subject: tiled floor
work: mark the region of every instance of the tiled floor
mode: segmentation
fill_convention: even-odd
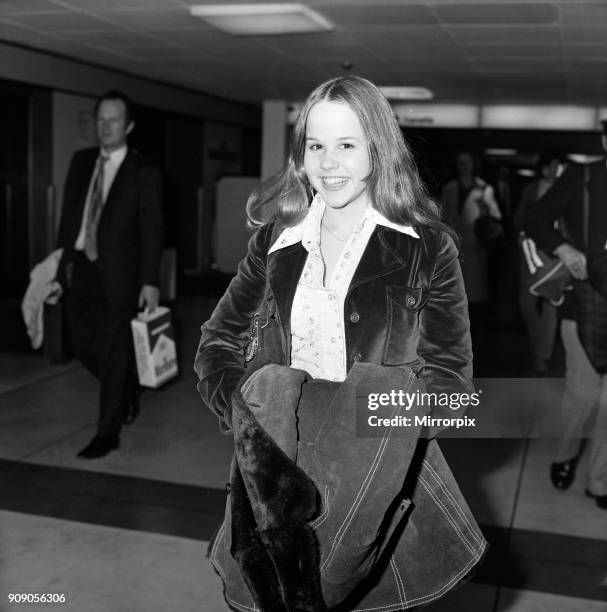
[[[222,515],[232,444],[229,437],[218,434],[216,418],[204,408],[198,398],[191,366],[198,338],[198,328],[212,305],[212,299],[181,300],[176,309],[183,377],[163,389],[144,393],[140,418],[123,432],[120,450],[99,461],[82,462],[74,456],[93,434],[96,415],[96,382],[77,363],[50,367],[41,355],[25,352],[0,354],[0,611],[50,609],[84,612],[178,611],[226,612],[221,585],[205,557],[206,545]],[[583,496],[585,462],[571,491],[555,492],[546,477],[554,442],[547,440],[442,440],[441,445],[465,495],[491,543],[490,552],[477,578],[426,609],[436,612],[578,612],[607,612],[607,588],[600,585],[607,574],[607,514]],[[516,331],[496,337],[488,334],[477,357],[492,377],[502,368],[504,377],[520,374],[524,338]],[[8,604],[9,593],[65,593],[65,605]],[[497,355],[491,348],[497,344],[504,349]]]

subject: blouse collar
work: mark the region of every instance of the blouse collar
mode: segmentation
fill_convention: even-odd
[[[316,194],[311,203],[307,215],[297,225],[284,229],[269,250],[269,254],[302,241],[304,245],[319,244],[320,238],[320,225],[326,205],[319,194]],[[360,223],[354,231],[358,231],[367,223],[371,223],[375,226],[380,225],[419,239],[419,236],[411,226],[393,223],[373,207],[368,207]]]

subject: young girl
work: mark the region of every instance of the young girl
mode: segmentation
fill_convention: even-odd
[[[340,604],[339,610],[401,610],[436,599],[468,575],[484,553],[485,543],[434,440],[419,440],[420,431],[408,432],[406,441],[393,439],[390,432],[363,439],[356,431],[355,389],[362,385],[408,384],[425,370],[425,381],[439,389],[441,382],[429,374],[440,370],[465,382],[472,376],[472,361],[466,300],[457,249],[448,229],[441,224],[437,206],[427,195],[389,103],[372,83],[359,77],[342,77],[323,83],[308,96],[295,126],[289,158],[284,168],[249,198],[249,220],[261,226],[250,240],[248,254],[203,330],[195,365],[202,400],[218,415],[223,432],[233,430],[236,452],[226,519],[210,548],[210,558],[225,582],[227,602],[237,610],[321,610]]]

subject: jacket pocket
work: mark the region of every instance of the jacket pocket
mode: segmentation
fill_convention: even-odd
[[[403,527],[411,505],[411,500],[403,497],[394,504],[387,514],[382,524],[376,533],[371,534],[373,539],[369,543],[353,542],[348,537],[348,532],[336,546],[335,541],[321,567],[321,573],[322,579],[334,584],[355,584],[367,576],[392,539],[395,533]]]
[[[386,286],[387,332],[383,358],[383,365],[401,365],[413,363],[418,359],[417,349],[420,331],[419,320],[419,313],[427,302],[429,295],[426,287]]]

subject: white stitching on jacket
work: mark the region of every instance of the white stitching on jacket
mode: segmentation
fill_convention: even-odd
[[[397,585],[397,589],[401,603],[404,607],[407,607],[407,602],[406,595],[403,582],[395,562],[393,554],[392,556],[391,554],[390,563]]]
[[[468,539],[460,527],[449,512],[440,499],[432,489],[427,481],[420,475],[419,479],[428,494],[442,511],[455,530],[459,535],[462,542],[473,556],[476,553],[474,546]]]
[[[329,514],[329,487],[325,484],[324,495],[324,500],[325,506],[324,510],[310,525],[311,527],[316,528],[320,526],[324,522],[325,522]]]
[[[372,463],[369,471],[351,507],[337,532],[331,548],[324,562],[321,567],[321,574],[336,555],[336,550],[355,516],[365,494],[371,484],[373,477],[379,466],[382,458],[391,436],[391,428],[388,428],[381,441],[380,446]],[[413,372],[410,372],[405,388],[408,388],[413,377]]]
[[[474,538],[478,545],[482,545],[483,541],[483,537],[474,528],[469,521],[468,518],[460,507],[445,483],[436,471],[431,465],[431,464],[424,459],[423,462],[424,465],[435,479],[440,485],[441,489],[445,495],[451,502],[454,509],[459,515],[464,523],[466,524],[470,531],[470,535]]]

